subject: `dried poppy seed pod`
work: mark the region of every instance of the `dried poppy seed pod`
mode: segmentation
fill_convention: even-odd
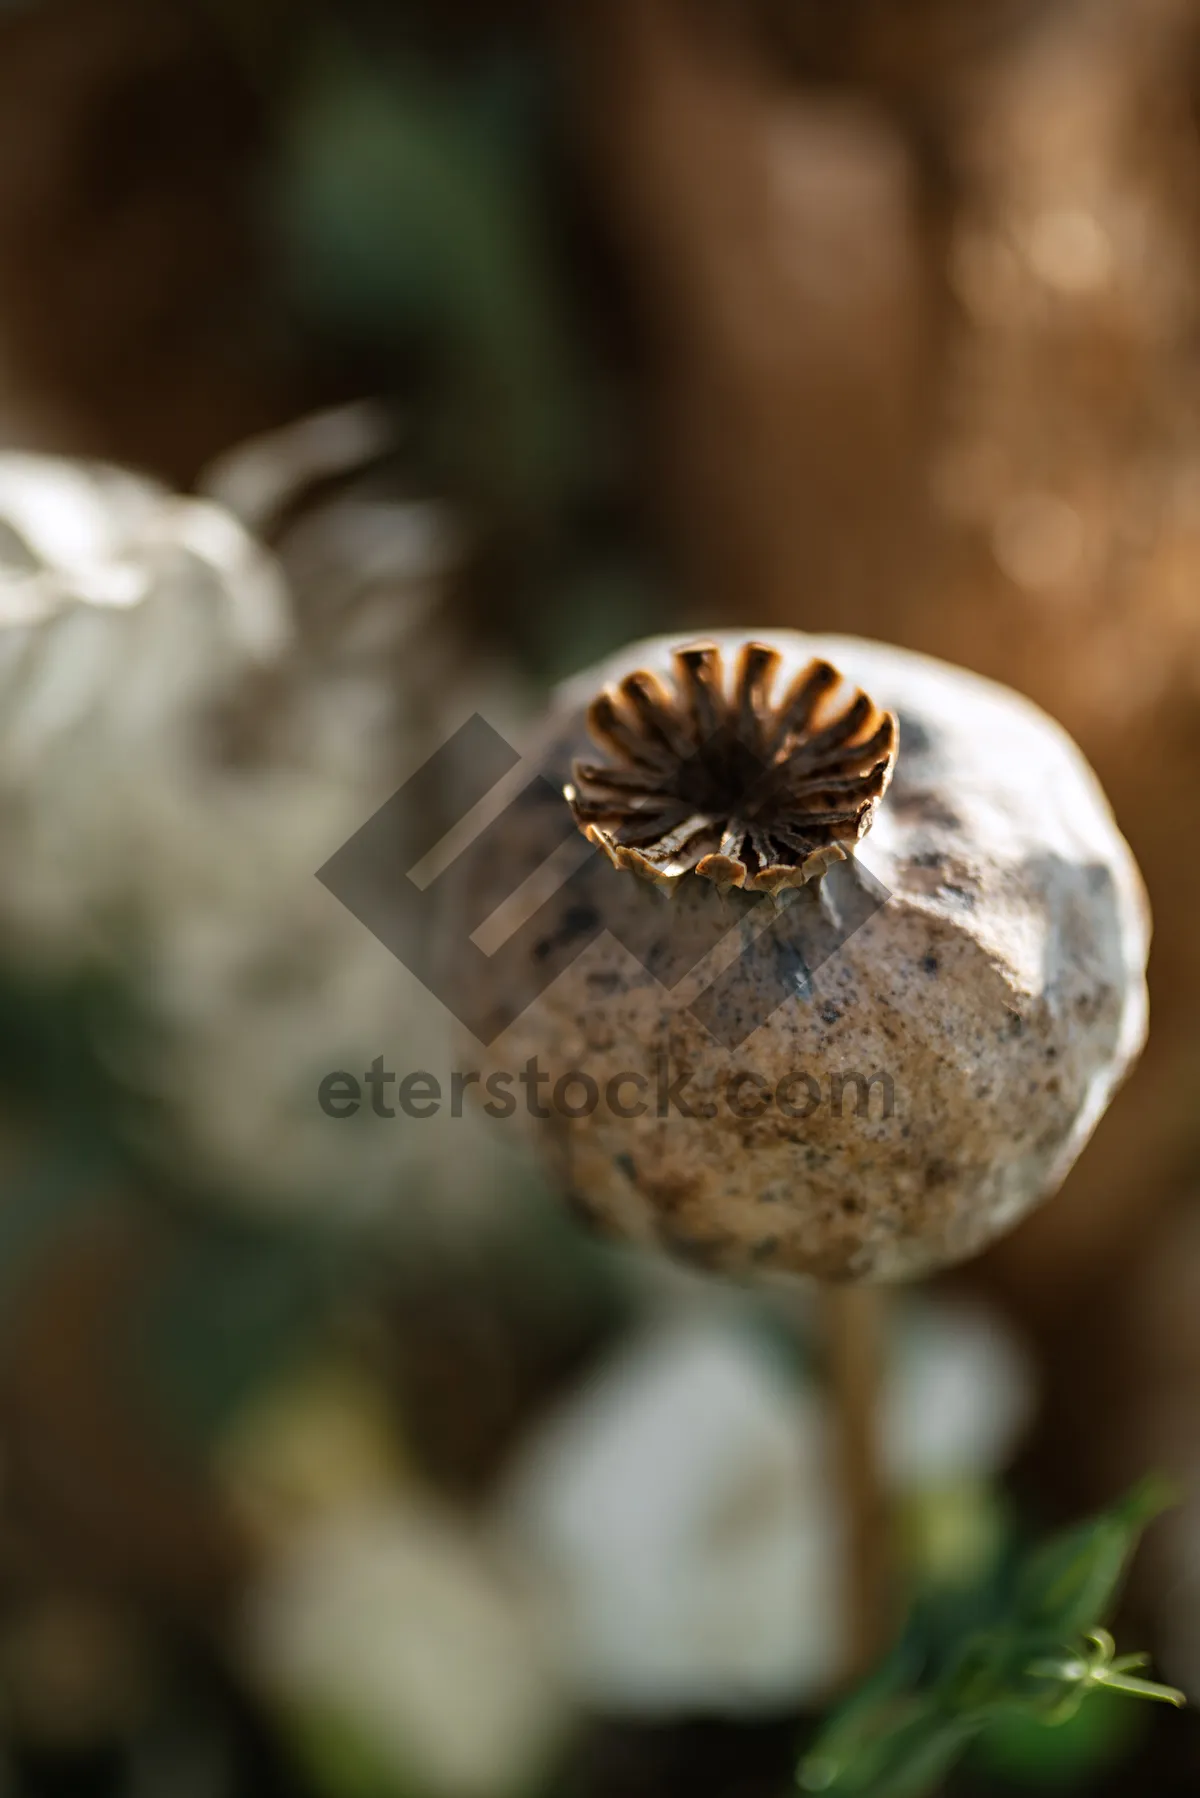
[[[723,632],[705,652],[669,638],[639,643],[561,689],[533,763],[541,774],[467,867],[475,912],[486,917],[535,874],[564,838],[564,806],[598,847],[487,964],[498,1069],[536,1067],[547,1135],[578,1206],[601,1226],[730,1272],[765,1269],[846,1281],[907,1279],[973,1254],[1056,1188],[1082,1147],[1145,1037],[1148,919],[1140,877],[1093,775],[1063,731],[1027,701],[974,675],[886,645],[778,631],[751,641]],[[814,679],[829,701],[795,703]]]

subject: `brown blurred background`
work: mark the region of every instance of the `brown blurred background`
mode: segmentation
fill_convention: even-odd
[[[944,1302],[983,1304],[1026,1355],[1033,1428],[971,1479],[1037,1524],[1101,1503],[1151,1465],[1191,1474],[1200,1414],[1200,1036],[1200,834],[1200,14],[1182,0],[246,0],[11,0],[0,8],[0,446],[110,464],[231,504],[281,558],[295,636],[284,676],[162,702],[164,743],[187,707],[220,720],[220,765],[294,773],[299,867],[327,792],[356,793],[341,723],[376,705],[396,768],[412,766],[466,694],[518,716],[554,678],[631,635],[718,621],[864,633],[956,661],[1026,692],[1066,726],[1095,766],[1144,871],[1154,911],[1151,1041],[1142,1062],[1058,1197],[953,1283]],[[257,839],[222,794],[180,825],[176,889],[140,871],[129,961],[81,952],[92,914],[63,923],[46,958],[14,924],[0,946],[4,1193],[0,1222],[0,1793],[165,1794],[783,1793],[799,1728],[821,1685],[784,1672],[749,1709],[699,1679],[645,1714],[597,1680],[499,1679],[525,1639],[493,1538],[498,1491],[541,1423],[622,1351],[635,1321],[696,1313],[719,1336],[721,1303],[658,1286],[575,1236],[519,1161],[501,1176],[455,1141],[416,1167],[332,1162],[315,1197],[288,1159],[291,1089],[258,1141],[226,1124],[219,1075],[310,1033],[303,1076],[341,1064],[321,1033],[374,979],[357,962],[314,982],[327,924],[282,910],[273,962],[239,910],[254,894],[207,898],[205,845]],[[1196,1726],[1174,1718],[1078,1742],[1071,1755],[968,1768],[958,1790],[1196,1791]],[[1175,1678],[1200,1697],[1200,1630],[1191,1621],[1200,1511],[1186,1505],[1156,1533],[1133,1588],[1131,1615]],[[415,1649],[381,1640],[349,1708],[310,1636],[350,1658],[357,1592],[389,1589],[396,1614],[441,1614],[475,1646],[409,1674]],[[0,740],[4,803],[27,788],[44,810],[101,777],[84,735],[60,747],[30,727]],[[53,913],[63,866],[47,849],[44,887],[10,850],[11,915]],[[136,708],[120,645],[91,678],[114,719]],[[315,459],[287,427],[314,413],[359,422]],[[0,469],[0,535],[33,514],[25,484]],[[766,1300],[753,1325],[804,1358],[803,1330]],[[486,1718],[474,1760],[448,1749],[476,1706]],[[292,750],[315,717],[328,723],[328,761]],[[360,1214],[351,1188],[383,1178],[391,1199]],[[202,1001],[222,968],[239,1009]],[[97,815],[80,856],[104,858],[104,807]],[[371,1023],[355,1051],[394,1047]],[[201,656],[182,636],[162,669]]]

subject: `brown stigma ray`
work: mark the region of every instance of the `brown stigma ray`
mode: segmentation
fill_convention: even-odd
[[[813,659],[775,696],[782,655],[767,644],[748,640],[738,652],[730,684],[720,648],[708,641],[681,646],[672,653],[673,677],[640,669],[598,694],[588,710],[588,729],[601,754],[597,761],[576,760],[565,794],[581,831],[615,863],[669,889],[688,872],[710,879],[721,891],[734,887],[771,894],[818,879],[832,862],[845,858],[869,828],[892,775],[897,751],[897,722],[823,660]]]

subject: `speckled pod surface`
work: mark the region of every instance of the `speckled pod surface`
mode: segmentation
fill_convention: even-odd
[[[1034,705],[993,683],[928,658],[853,638],[738,632],[711,636],[732,670],[749,639],[778,653],[771,679],[792,682],[817,657],[898,720],[899,751],[890,785],[872,810],[870,834],[807,884],[776,894],[726,890],[690,871],[664,891],[597,848],[584,850],[578,869],[492,957],[486,979],[499,1030],[483,1058],[487,1068],[512,1074],[537,1057],[539,1132],[576,1207],[599,1227],[728,1273],[779,1272],[842,1282],[906,1280],[974,1254],[1054,1190],[1076,1158],[1144,1040],[1149,919],[1141,879],[1094,776],[1067,735]],[[636,670],[669,680],[683,636],[640,642],[560,688],[529,769],[541,773],[468,865],[476,915],[505,903],[562,842],[574,768],[597,757],[587,712],[599,692]]]

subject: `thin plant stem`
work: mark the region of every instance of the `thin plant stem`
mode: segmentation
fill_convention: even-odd
[[[848,1684],[868,1671],[888,1645],[893,1619],[892,1530],[881,1464],[880,1402],[886,1291],[880,1287],[837,1285],[822,1288],[834,1419],[835,1465],[844,1525],[845,1581],[847,1616],[845,1680]]]

